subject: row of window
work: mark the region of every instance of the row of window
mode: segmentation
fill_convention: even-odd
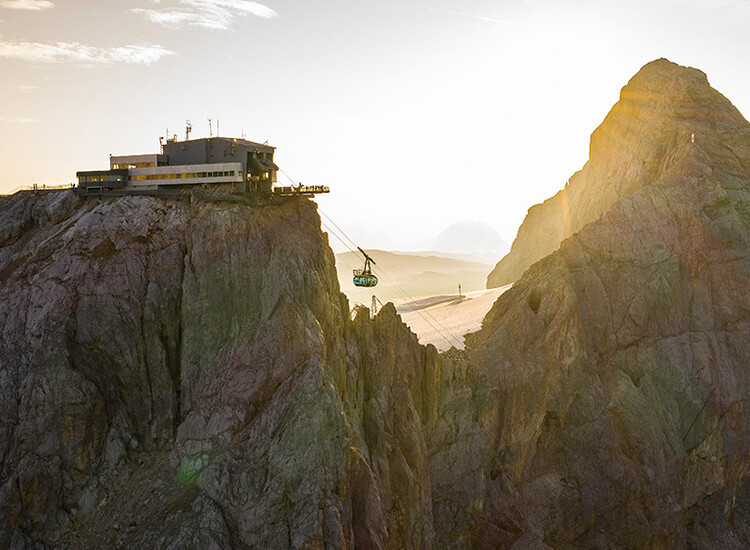
[[[129,176],[126,178],[130,181],[143,181],[150,180],[173,179],[202,178],[231,177],[240,175],[240,172],[234,171],[222,171],[220,172],[181,173],[165,174],[157,174]],[[125,177],[121,175],[105,174],[99,175],[79,176],[79,183],[104,183],[123,182]]]
[[[120,175],[104,174],[105,175],[82,176],[79,177],[79,181],[82,183],[105,182],[120,182],[124,181],[124,176]]]
[[[139,168],[152,167],[156,167],[156,162],[139,162],[137,163],[117,163],[112,165],[112,169],[122,169]]]
[[[158,180],[163,179],[173,179],[196,178],[203,178],[226,177],[239,175],[239,172],[233,171],[223,171],[221,172],[211,172],[189,173],[157,174],[129,176],[130,181]]]

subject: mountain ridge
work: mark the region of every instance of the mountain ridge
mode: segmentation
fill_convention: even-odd
[[[512,283],[534,262],[555,251],[563,240],[598,218],[616,201],[634,191],[665,177],[676,176],[685,170],[690,170],[695,162],[733,170],[744,177],[748,170],[736,160],[747,153],[750,141],[750,131],[747,122],[731,103],[709,85],[705,73],[693,68],[682,67],[662,58],[644,66],[621,91],[620,98],[591,137],[589,159],[583,169],[573,175],[564,189],[542,203],[531,207],[508,254],[502,259],[488,276],[487,285],[491,288]],[[711,154],[698,157],[688,154],[689,149],[709,147]],[[724,140],[725,135],[732,135],[733,141]]]
[[[570,225],[559,214],[547,228],[528,223],[514,243],[516,259],[534,239],[551,250],[529,264],[497,300],[463,351],[422,346],[389,303],[372,319],[366,307],[350,308],[338,285],[335,259],[313,202],[301,198],[266,207],[134,197],[81,202],[72,191],[0,197],[0,550],[68,548],[539,548],[746,548],[750,543],[750,263],[750,128],[726,99],[707,86],[703,73],[659,60],[637,74],[592,140],[591,163],[569,184]],[[560,210],[559,197],[533,215]]]

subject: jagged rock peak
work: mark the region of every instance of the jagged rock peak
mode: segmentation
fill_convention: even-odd
[[[150,197],[119,197],[81,202],[73,192],[20,193],[0,200],[0,550],[23,548],[444,548],[434,541],[426,425],[443,435],[451,429],[439,419],[436,397],[444,377],[435,347],[422,347],[389,304],[372,321],[366,309],[351,323],[347,300],[339,291],[333,256],[313,202],[300,198],[260,207],[215,201],[180,201]]]
[[[697,69],[681,66],[662,58],[647,64],[634,76],[622,90],[618,101],[600,126],[592,135],[591,161],[596,161],[598,141],[603,141],[612,146],[612,135],[618,137],[616,144],[644,145],[643,149],[660,149],[657,143],[647,142],[643,144],[636,143],[652,132],[677,137],[679,145],[685,143],[684,133],[691,135],[698,132],[746,128],[748,123],[727,99],[711,87],[705,74]],[[670,144],[677,145],[670,138]]]
[[[708,80],[706,74],[702,71],[695,68],[682,66],[665,58],[659,58],[644,65],[629,81],[627,87],[637,86],[644,84],[664,83],[678,79],[685,81],[691,81],[698,85],[709,86]]]
[[[591,137],[589,159],[583,169],[572,176],[565,188],[542,204],[531,207],[510,252],[496,267],[488,278],[488,288],[497,287],[516,281],[530,265],[558,249],[562,241],[597,219],[617,201],[635,191],[665,178],[700,176],[716,171],[744,177],[750,173],[750,126],[736,108],[721,94],[710,86],[705,73],[696,69],[681,66],[664,59],[659,59],[644,66],[621,91],[620,98]]]
[[[496,270],[498,279],[524,271],[485,317],[482,329],[467,338],[466,352],[489,383],[487,391],[497,405],[494,420],[487,407],[476,416],[487,420],[486,434],[497,434],[488,453],[484,525],[497,526],[498,548],[750,548],[749,407],[750,317],[750,126],[724,97],[709,86],[704,74],[660,60],[646,66],[623,90],[622,97],[592,138],[592,158],[560,194],[531,209],[510,254]],[[487,541],[489,528],[476,537]]]

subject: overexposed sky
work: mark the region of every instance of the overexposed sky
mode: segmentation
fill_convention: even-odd
[[[744,114],[750,113],[750,3],[735,0],[581,1],[523,0],[267,0],[0,0],[0,192],[33,183],[57,184],[74,181],[76,170],[107,168],[109,154],[157,153],[159,135],[184,133],[186,119],[192,120],[194,138],[208,135],[208,117],[220,120],[221,133],[276,145],[276,162],[295,179],[309,185],[328,185],[333,193],[318,198],[321,208],[365,248],[422,249],[447,226],[458,220],[487,221],[510,243],[530,206],[554,194],[587,159],[589,136],[618,98],[619,90],[643,64],[660,57],[704,70],[713,86],[726,95]]]

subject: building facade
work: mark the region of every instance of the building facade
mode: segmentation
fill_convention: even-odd
[[[175,137],[161,144],[161,154],[110,156],[110,170],[86,171],[77,172],[78,188],[88,192],[126,190],[139,190],[144,191],[169,189],[206,184],[230,184],[233,192],[270,194],[277,179],[278,166],[273,161],[274,147],[237,138],[211,137],[178,142]]]

